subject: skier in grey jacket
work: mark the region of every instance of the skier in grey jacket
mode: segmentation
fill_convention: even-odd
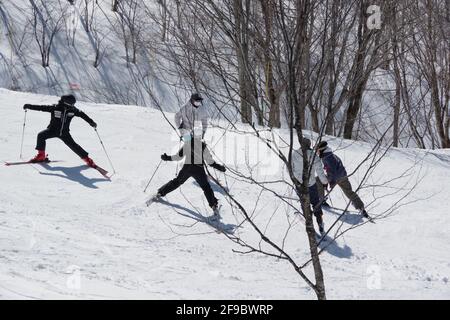
[[[190,99],[175,115],[175,123],[180,132],[182,138],[185,134],[189,134],[195,128],[193,127],[198,127],[198,122],[201,122],[204,137],[207,129],[208,123],[208,115],[202,103],[203,97],[198,93],[193,93]]]
[[[313,212],[316,218],[320,233],[324,233],[323,213],[321,207],[320,199],[316,182],[316,174],[319,181],[323,184],[327,184],[327,179],[324,172],[319,158],[314,152],[311,148],[311,142],[308,138],[303,138],[302,143],[305,147],[307,149],[308,161],[310,165],[310,173],[309,178],[308,185],[310,200],[312,206]],[[292,155],[292,167],[294,175],[299,182],[303,182],[303,157],[301,148],[294,151]]]

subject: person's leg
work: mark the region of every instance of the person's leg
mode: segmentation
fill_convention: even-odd
[[[325,193],[322,183],[318,177],[316,177],[316,185],[317,189],[320,199],[323,199],[325,195]]]
[[[196,167],[193,176],[196,181],[202,189],[207,199],[209,206],[212,208],[216,206],[218,202],[217,198],[214,195],[214,193],[208,180],[207,177],[206,173],[203,167],[197,166]]]
[[[57,135],[57,133],[55,133],[52,131],[48,129],[44,129],[46,130],[41,131],[37,136],[36,150],[41,151],[45,151],[46,147],[46,140],[51,138],[55,138]]]
[[[190,165],[184,165],[180,171],[176,178],[170,181],[158,189],[158,195],[162,196],[162,197],[175,190],[176,189],[186,181],[191,175],[191,170]]]
[[[45,161],[47,160],[47,156],[45,151],[46,147],[46,140],[57,136],[57,133],[54,132],[48,129],[41,131],[37,136],[37,140],[36,147],[35,149],[39,152],[38,153],[34,158],[29,161],[32,162],[40,162]]]
[[[74,152],[81,158],[84,159],[88,157],[88,152],[87,152],[80,146],[75,142],[70,134],[65,134],[59,138]]]
[[[319,197],[320,201],[321,201],[321,205],[328,207],[330,206],[324,198],[325,196],[325,190],[322,183],[318,177],[316,177],[316,184]]]
[[[316,218],[317,223],[319,227],[320,232],[323,232],[323,227],[324,229],[323,222],[323,217],[322,219],[323,213],[321,207],[321,203],[318,191],[317,184],[317,183],[309,187],[309,191],[310,201],[313,208],[313,213]]]
[[[317,186],[317,183],[312,186],[309,187],[309,193],[311,206],[313,207],[313,212],[316,216],[316,212],[321,211],[320,204],[320,199]]]
[[[347,177],[340,179],[337,184],[338,184],[346,196],[352,203],[354,207],[358,210],[364,210],[364,204],[358,195],[352,189],[351,183],[349,181]]]

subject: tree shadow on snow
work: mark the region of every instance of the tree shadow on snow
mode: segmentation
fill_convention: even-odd
[[[41,175],[61,177],[67,179],[71,181],[77,182],[84,186],[88,188],[97,189],[99,188],[95,184],[99,182],[111,181],[105,178],[89,178],[83,175],[82,172],[87,169],[91,169],[87,166],[83,165],[75,167],[63,167],[59,166],[57,167],[53,167],[47,164],[41,164],[43,168],[44,168],[48,171],[53,172],[60,172],[63,174],[44,172],[40,172]]]
[[[237,226],[233,224],[225,224],[220,221],[212,221],[206,217],[199,213],[195,211],[177,204],[172,203],[166,200],[161,199],[157,202],[173,207],[175,212],[182,216],[192,219],[199,222],[205,223],[225,233],[230,234],[234,234],[235,230]]]
[[[352,250],[350,247],[345,244],[341,247],[339,246],[337,242],[333,240],[330,236],[326,235],[323,239],[318,245],[320,249],[325,251],[331,255],[332,255],[339,258],[349,258],[353,255]]]

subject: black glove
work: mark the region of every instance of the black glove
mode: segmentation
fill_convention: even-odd
[[[28,104],[25,104],[23,107],[24,110],[29,109],[29,107],[32,105]]]
[[[172,160],[171,156],[170,156],[165,153],[161,155],[161,159],[164,161],[172,161]]]
[[[96,128],[97,128],[97,124],[95,122],[91,122],[93,123],[90,123],[91,127]]]
[[[226,172],[226,168],[222,165],[216,163],[212,163],[214,164],[211,164],[211,168],[212,167],[217,170],[222,172]]]

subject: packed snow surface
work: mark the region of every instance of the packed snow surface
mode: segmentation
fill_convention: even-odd
[[[203,221],[211,213],[202,192],[193,180],[189,180],[178,190],[168,195],[163,203],[155,203],[147,209],[144,202],[158,187],[174,177],[180,165],[174,162],[161,164],[145,195],[143,190],[160,161],[160,153],[173,153],[181,144],[161,112],[155,109],[132,106],[90,104],[81,102],[77,105],[98,123],[98,131],[117,171],[108,182],[95,170],[89,168],[58,139],[48,140],[47,151],[51,159],[61,161],[43,165],[0,166],[0,298],[5,299],[253,299],[314,299],[315,295],[287,262],[255,253],[241,254],[232,250],[247,251]],[[328,299],[392,299],[405,298],[450,299],[450,203],[450,151],[390,149],[359,193],[368,206],[369,213],[376,216],[385,212],[415,184],[417,185],[392,214],[348,231],[321,254]],[[309,259],[303,219],[273,195],[243,181],[229,171],[225,174],[213,172],[249,211],[258,225],[277,243],[285,243],[285,248],[299,264]],[[57,97],[13,92],[0,88],[0,160],[18,162],[24,116],[23,103],[48,104],[57,102]],[[219,161],[243,172],[252,168],[245,159],[255,160],[257,144],[236,143],[240,136],[236,131],[211,128],[206,137]],[[216,185],[212,185],[222,205],[222,228],[258,247],[258,236],[229,203],[224,192]],[[112,172],[100,143],[91,127],[80,118],[72,122],[72,134],[96,162]],[[330,143],[351,173],[370,152],[372,145],[331,138]],[[28,111],[23,151],[25,160],[34,156],[35,135],[46,127],[50,114]],[[267,156],[261,170],[252,173],[260,180],[276,180],[286,175],[285,169],[277,165],[276,160]],[[359,215],[352,211],[338,227],[344,230],[361,224]],[[346,200],[337,188],[330,197],[335,207],[345,207]],[[350,178],[353,185],[359,185],[366,168],[366,163]],[[336,220],[337,214],[325,211],[325,222],[328,227]],[[282,194],[293,194],[285,183],[275,188]],[[289,139],[286,131],[276,133],[284,139]],[[223,122],[215,124],[225,129],[227,124]],[[165,113],[169,120],[173,120],[173,114]],[[304,272],[312,276],[308,266]]]

